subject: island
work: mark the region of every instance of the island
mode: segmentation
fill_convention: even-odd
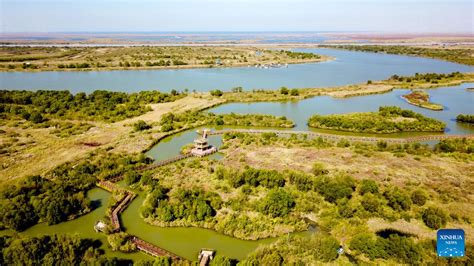
[[[474,124],[474,115],[470,114],[460,114],[456,117],[456,121],[459,122],[471,124]]]
[[[2,46],[0,50],[0,71],[79,71],[92,70],[96,71],[105,70],[154,69],[201,68],[226,67],[242,67],[277,68],[286,67],[290,64],[328,61],[331,57],[311,53],[291,51],[287,48],[280,49],[243,46],[144,46],[121,47],[108,46],[100,47],[56,47]]]
[[[411,94],[403,95],[402,98],[404,99],[409,103],[413,105],[432,110],[439,111],[443,110],[445,108],[441,105],[430,102],[430,97],[428,93],[424,91],[419,90],[415,90],[410,93]]]
[[[378,112],[353,113],[345,114],[319,115],[314,115],[309,119],[308,124],[311,127],[316,128],[365,133],[386,133],[409,132],[443,132],[446,126],[445,123],[422,115],[409,110],[405,110],[395,106],[384,106],[379,108]]]

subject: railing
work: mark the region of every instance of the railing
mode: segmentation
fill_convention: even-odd
[[[138,249],[153,256],[167,256],[172,258],[172,260],[181,260],[182,258],[175,254],[168,251],[164,249],[147,242],[134,236],[132,239],[132,241],[136,246]]]
[[[141,170],[149,170],[153,169],[169,164],[194,156],[190,153],[182,155],[180,155],[176,156],[172,158],[161,161],[158,162],[145,167]]]

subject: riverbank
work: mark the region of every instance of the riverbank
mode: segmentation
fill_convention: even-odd
[[[311,63],[329,61],[331,57],[309,53],[251,47],[206,46],[198,47],[171,46],[155,47],[89,47],[83,48],[77,47],[73,48],[63,47],[5,47],[0,47],[0,71],[12,72],[69,71],[97,71],[120,70],[148,70],[171,69],[214,68],[237,67],[281,68],[289,64]]]
[[[260,90],[244,91],[224,92],[222,98],[229,102],[253,102],[276,101],[296,101],[318,96],[329,96],[337,98],[343,98],[368,95],[379,94],[390,92],[396,89],[429,89],[441,87],[448,87],[460,85],[460,84],[474,82],[474,73],[462,73],[449,77],[444,77],[434,82],[423,80],[415,80],[416,76],[400,77],[377,81],[368,81],[365,83],[335,87],[325,88],[307,88],[293,89],[289,90],[283,87],[278,90]]]
[[[356,51],[395,54],[399,55],[418,56],[443,60],[473,66],[474,64],[473,47],[471,46],[459,48],[447,47],[449,48],[436,46],[436,47],[409,46],[393,45],[320,45],[323,47]]]

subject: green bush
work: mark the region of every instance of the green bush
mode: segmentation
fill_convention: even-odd
[[[262,199],[259,205],[259,211],[267,215],[274,217],[279,217],[286,216],[295,206],[295,202],[291,194],[286,191],[287,190],[280,188],[270,190],[268,194]]]
[[[427,199],[427,196],[425,192],[421,190],[416,190],[412,192],[411,197],[412,202],[417,205],[422,206],[426,203]]]
[[[363,180],[362,180],[359,186],[359,192],[362,196],[363,195],[367,193],[377,194],[380,191],[376,182],[372,180],[365,179]]]
[[[315,162],[312,167],[312,173],[316,176],[325,175],[329,173],[329,172],[326,168],[324,164],[320,162]]]
[[[415,243],[411,238],[394,234],[391,234],[388,238],[374,237],[369,234],[364,233],[354,236],[349,245],[350,249],[358,253],[362,253],[366,255],[371,259],[381,258],[384,259],[392,258],[405,263],[415,264],[421,261],[423,254],[421,246]]]
[[[361,201],[361,204],[366,211],[373,213],[377,213],[379,210],[381,204],[379,199],[371,193],[365,193]]]
[[[140,120],[136,122],[133,126],[134,126],[134,130],[137,131],[141,131],[146,130],[152,128],[152,126],[148,124],[144,121],[142,120]]]
[[[409,196],[397,188],[393,188],[391,189],[387,189],[383,194],[385,198],[386,198],[388,202],[388,206],[397,211],[401,211],[402,210],[406,211],[410,209],[412,202]]]
[[[284,87],[281,87],[280,89],[280,93],[284,95],[288,95],[289,91],[288,88]]]
[[[474,123],[474,115],[466,114],[459,114],[456,118],[456,119],[458,122],[471,123],[471,124]]]
[[[220,97],[224,94],[223,93],[221,90],[215,89],[217,90],[211,90],[210,93],[212,96]]]
[[[422,214],[422,218],[424,222],[429,228],[434,229],[436,230],[445,226],[447,222],[447,216],[445,212],[441,209],[432,207],[429,207],[424,210]]]
[[[225,256],[217,254],[214,258],[209,264],[211,266],[233,266],[237,265],[237,261],[235,259],[231,259]]]
[[[335,204],[337,200],[345,198],[350,198],[355,188],[355,182],[353,178],[349,176],[338,176],[334,177],[321,177],[316,183],[316,190],[324,197],[326,201],[328,201]]]
[[[297,89],[291,89],[290,94],[292,96],[298,96],[299,94],[299,90]]]

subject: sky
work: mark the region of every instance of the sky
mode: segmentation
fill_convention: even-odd
[[[474,0],[317,0],[0,0],[0,32],[128,32],[139,31],[143,32],[182,31],[361,31],[409,33],[429,32],[452,33],[473,33]]]

